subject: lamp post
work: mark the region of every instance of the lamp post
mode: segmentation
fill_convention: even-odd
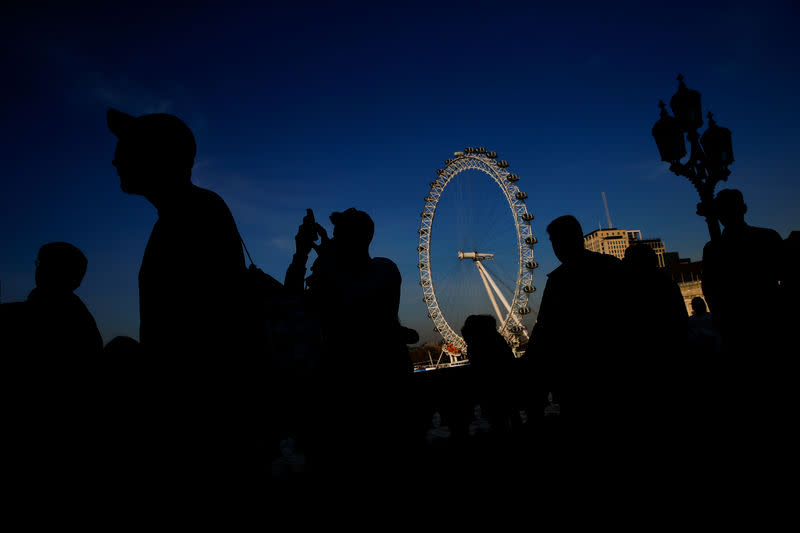
[[[659,102],[661,110],[660,117],[651,130],[662,160],[670,163],[670,170],[677,175],[685,176],[694,186],[700,197],[697,214],[705,217],[711,239],[716,240],[721,234],[717,217],[713,208],[714,190],[719,180],[726,180],[730,173],[728,167],[734,160],[732,150],[730,130],[717,125],[709,111],[708,115],[709,125],[701,137],[697,131],[703,124],[700,92],[687,88],[683,80],[683,76],[678,74],[679,88],[670,101],[670,106],[675,116],[670,116],[663,101]],[[684,164],[680,160],[686,155],[685,138],[690,142],[689,158]]]

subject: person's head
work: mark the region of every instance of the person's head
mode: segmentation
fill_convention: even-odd
[[[334,226],[333,235],[337,250],[343,253],[348,253],[359,254],[368,253],[370,244],[374,234],[374,224],[371,218],[366,212],[360,211],[354,208],[350,208],[342,212],[335,212],[330,215],[330,219]]]
[[[140,355],[142,350],[139,342],[134,338],[127,336],[116,336],[105,345],[103,349],[104,354],[110,356],[131,356]]]
[[[468,345],[483,341],[493,338],[497,331],[497,324],[494,318],[490,315],[469,315],[466,319],[462,327],[461,332],[462,336]]]
[[[85,274],[88,262],[84,254],[77,247],[65,242],[54,242],[43,245],[40,249],[36,261],[35,281],[38,288],[49,291],[72,292],[79,287]]]
[[[576,218],[571,215],[564,215],[553,220],[546,228],[556,257],[563,263],[568,261],[581,254],[584,249],[584,239],[582,227]]]
[[[744,216],[747,211],[747,206],[744,201],[742,193],[736,189],[723,189],[718,192],[714,202],[715,211],[720,221],[725,227],[743,225],[744,223]]]
[[[658,265],[658,258],[654,250],[649,246],[643,243],[636,243],[629,246],[625,251],[623,261],[627,264],[635,271],[648,271],[657,269]]]
[[[191,183],[191,171],[196,153],[196,146],[194,136],[186,124],[174,115],[160,113],[143,115],[136,117],[111,108],[107,113],[107,123],[110,130],[118,139],[113,164],[120,178],[120,186],[123,191],[130,194],[151,195],[181,187]]]
[[[691,301],[691,305],[694,315],[701,316],[706,314],[707,308],[705,300],[701,297],[694,297]]]

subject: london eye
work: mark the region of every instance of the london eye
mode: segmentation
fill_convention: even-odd
[[[529,298],[534,291],[533,270],[538,266],[534,259],[533,250],[537,240],[532,234],[531,222],[534,218],[525,205],[528,195],[519,188],[519,176],[509,170],[509,162],[498,159],[498,154],[481,147],[468,147],[445,160],[444,166],[436,171],[436,178],[432,181],[421,214],[418,245],[420,284],[428,315],[434,325],[434,330],[443,338],[443,349],[457,355],[465,355],[468,347],[458,331],[468,314],[491,314],[497,318],[498,330],[517,354],[527,342],[529,333],[525,320],[530,313]]]

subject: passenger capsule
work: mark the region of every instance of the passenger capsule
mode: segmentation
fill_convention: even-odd
[[[498,155],[497,152],[491,151],[486,153],[487,157],[491,159],[496,159]]]
[[[516,193],[515,197],[520,200],[524,200],[528,197],[527,193],[521,191]]]
[[[485,154],[487,150],[483,147],[478,147],[477,150],[478,153],[481,154]]]
[[[474,152],[474,148],[470,147],[466,147],[464,150],[464,153],[469,154],[475,153]]]
[[[530,236],[525,239],[526,244],[533,245],[538,243],[538,239],[536,237]]]
[[[464,156],[464,152],[458,151],[457,151],[453,153],[454,157],[462,157]]]
[[[516,174],[511,173],[513,174],[508,174],[506,178],[509,182],[514,182],[519,181],[519,176]]]
[[[503,168],[507,168],[509,165],[508,161],[502,160],[498,161],[497,162],[498,167]]]
[[[536,287],[534,286],[529,285],[523,287],[523,291],[528,294],[533,293],[536,291]]]
[[[452,164],[454,161],[454,159],[450,158],[445,160],[445,164],[446,166]]]
[[[538,268],[539,264],[535,261],[529,261],[525,263],[525,266],[529,269],[533,269]]]
[[[522,219],[527,222],[529,222],[533,220],[534,219],[534,215],[531,213],[525,213],[522,215]]]

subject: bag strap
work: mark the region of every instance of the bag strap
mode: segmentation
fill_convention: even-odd
[[[255,266],[253,261],[250,255],[245,243],[243,239],[240,234],[240,240],[247,256],[251,266]]]

